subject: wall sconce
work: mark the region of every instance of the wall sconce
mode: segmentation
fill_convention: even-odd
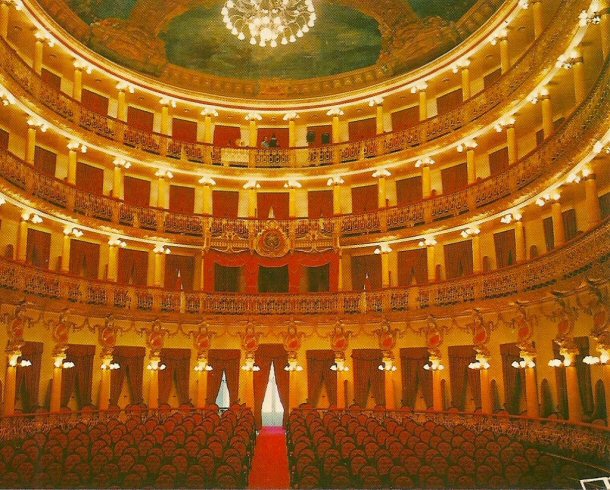
[[[0,99],[2,102],[2,106],[7,106],[15,104],[16,100],[14,96],[10,93],[3,87],[0,87]]]
[[[29,367],[32,365],[31,361],[26,359],[22,359],[18,361],[17,358],[13,358],[15,359],[10,359],[9,364],[12,367]]]
[[[208,364],[207,363],[201,363],[197,365],[194,367],[194,371],[199,372],[208,372],[213,370],[213,367]]]
[[[441,360],[433,360],[435,361],[430,361],[430,363],[424,365],[423,368],[426,370],[437,371],[441,371],[445,369],[445,366],[439,361]]]
[[[430,166],[436,163],[431,157],[423,157],[425,158],[418,159],[415,164],[415,168],[420,168],[424,166]]]
[[[155,361],[151,361],[147,366],[147,369],[153,371],[161,371],[166,369],[166,365],[162,363],[159,363]]]
[[[412,94],[416,94],[419,92],[425,91],[428,87],[428,84],[424,81],[423,81],[415,83],[410,90]]]
[[[344,115],[344,111],[338,107],[336,107],[328,110],[326,114],[328,116],[338,117]]]
[[[344,179],[340,176],[331,176],[327,181],[327,186],[332,186],[341,185],[345,183]]]
[[[117,90],[122,91],[127,91],[131,94],[135,93],[135,86],[124,81],[121,81],[117,83],[116,88]]]
[[[542,88],[536,90],[526,98],[532,104],[537,104],[540,99],[544,98],[549,96],[549,91],[546,87],[542,87]]]
[[[212,178],[208,176],[202,176],[199,180],[198,182],[203,185],[210,186],[214,186],[216,185],[216,181]]]
[[[298,113],[294,111],[292,111],[287,113],[283,116],[283,120],[286,121],[293,121],[299,118],[300,117]]]
[[[35,32],[35,39],[42,42],[46,43],[49,47],[54,47],[54,46],[56,42],[54,38],[47,32],[41,29]]]
[[[511,213],[508,213],[501,218],[500,221],[505,224],[509,224],[514,221],[516,222],[521,221],[522,217],[522,214],[517,211],[515,211]]]
[[[599,356],[593,356],[589,355],[584,357],[582,362],[588,365],[607,365],[610,360],[610,355],[608,352],[604,352]]]
[[[67,148],[72,151],[79,152],[79,151],[84,154],[86,153],[88,149],[86,145],[83,143],[73,140],[67,144]]]
[[[155,176],[162,178],[172,179],[174,177],[173,173],[169,170],[165,169],[159,169],[155,172]]]
[[[392,372],[396,372],[397,368],[395,364],[394,365],[394,360],[390,358],[384,358],[382,362],[383,363],[378,366],[379,371]]]
[[[548,361],[548,366],[551,367],[555,368],[560,367],[568,367],[572,365],[572,363],[571,359],[565,358],[563,360],[555,358]]]
[[[598,154],[602,152],[605,152],[606,154],[610,154],[610,145],[607,145],[607,142],[604,142],[600,140],[595,143],[593,149],[594,154]]]
[[[297,363],[288,363],[284,368],[285,371],[290,372],[301,372],[303,371],[303,367]]]
[[[0,206],[4,205],[5,203],[6,205],[6,200],[4,196],[0,195]]]
[[[547,193],[538,198],[535,202],[538,206],[543,207],[546,203],[554,201],[558,201],[560,199],[560,195],[557,191],[553,193]]]
[[[556,62],[556,68],[562,68],[567,70],[571,69],[576,62],[583,59],[582,58],[579,53],[575,50],[571,50],[569,53],[565,53],[559,56]]]
[[[107,363],[102,364],[101,367],[102,370],[115,370],[120,368],[120,366],[119,364],[115,362],[113,362],[106,364]]]
[[[26,212],[22,214],[22,217],[23,221],[29,221],[34,224],[39,224],[43,222],[43,219],[38,215],[39,214]]]
[[[49,127],[48,123],[38,118],[37,118],[32,117],[27,120],[27,125],[32,128],[38,129],[43,133],[47,131]]]
[[[524,10],[529,8],[529,0],[519,0],[519,4],[518,4],[520,8],[524,9]]]
[[[437,244],[438,243],[436,239],[433,237],[426,237],[418,243],[418,246],[421,247],[433,246]]]
[[[469,238],[467,237],[475,236],[480,234],[480,229],[477,227],[469,227],[461,232],[460,235],[464,238]]]
[[[510,116],[510,117],[500,119],[494,126],[495,131],[499,133],[503,131],[505,129],[509,127],[511,127],[515,124],[516,120],[514,117]]]
[[[460,60],[452,65],[452,71],[455,75],[456,74],[462,69],[468,68],[472,62],[468,59],[462,59],[464,60]]]
[[[129,169],[131,167],[131,163],[126,160],[122,158],[115,158],[113,162],[113,163],[116,167],[120,167],[125,169]]]
[[[127,244],[126,242],[116,237],[114,238],[109,239],[108,244],[108,245],[112,246],[116,246],[122,248],[126,248]]]
[[[167,255],[171,254],[171,250],[163,245],[161,244],[157,244],[153,250],[153,252],[159,254],[163,254]]]
[[[392,249],[389,244],[385,243],[381,243],[374,251],[375,256],[376,255],[387,254],[392,252]]]
[[[242,366],[241,369],[246,372],[256,372],[260,371],[260,367],[258,365],[254,364],[246,364]]]
[[[262,187],[261,186],[256,180],[252,179],[250,180],[249,180],[243,185],[243,189],[247,190],[254,189],[259,189]]]
[[[167,97],[164,97],[160,99],[159,102],[162,106],[171,106],[172,108],[176,108],[177,104],[177,102],[175,99]]]
[[[283,187],[287,189],[298,189],[302,188],[302,184],[296,180],[292,179],[289,179],[284,185]]]
[[[499,29],[494,33],[490,39],[490,43],[492,46],[496,46],[499,41],[502,40],[507,39],[508,34],[507,23],[505,20],[504,26]]]
[[[335,364],[331,365],[330,368],[331,370],[339,372],[347,372],[349,371],[349,367],[342,362],[340,363],[336,361]]]
[[[486,361],[480,360],[478,360],[474,362],[471,362],[468,366],[469,369],[478,370],[486,370],[490,368],[490,364]]]
[[[579,172],[573,173],[569,175],[566,179],[566,184],[579,183],[582,181],[580,180],[586,179],[590,174],[591,176],[591,171],[589,168],[585,167]]]
[[[204,106],[200,114],[203,116],[218,117],[219,113],[216,108],[215,108],[211,106]]]
[[[532,360],[525,360],[523,359],[519,361],[514,361],[511,365],[512,367],[517,369],[534,368],[536,363]]]
[[[71,235],[77,238],[78,238],[82,237],[84,233],[80,230],[76,228],[66,228],[68,229],[64,229],[64,235],[67,236]]]
[[[389,177],[391,176],[391,172],[384,168],[380,168],[382,169],[377,169],[372,175],[373,178]]]
[[[371,98],[370,97],[368,104],[371,107],[377,106],[381,106],[383,104],[384,98],[383,96],[376,96]]]
[[[585,27],[588,25],[598,25],[601,21],[601,17],[599,13],[599,6],[596,1],[592,3],[588,11],[583,9],[579,15],[579,24],[581,27]]]

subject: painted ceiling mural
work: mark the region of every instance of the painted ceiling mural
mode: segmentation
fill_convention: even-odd
[[[221,77],[246,80],[299,80],[330,76],[373,66],[379,67],[388,77],[420,65],[449,50],[472,32],[474,23],[481,25],[501,4],[503,0],[315,0],[318,18],[314,28],[296,43],[274,48],[261,48],[239,40],[226,29],[221,18],[222,0],[42,0],[41,4],[64,3],[71,9],[70,15],[57,20],[72,33],[88,32],[79,39],[99,53],[122,65],[160,78],[170,66]],[[78,29],[69,29],[75,18],[81,23]]]

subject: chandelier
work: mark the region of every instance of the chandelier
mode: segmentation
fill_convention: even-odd
[[[221,12],[227,29],[240,40],[249,39],[250,44],[254,45],[275,47],[280,43],[284,45],[294,42],[305,34],[315,25],[316,15],[312,0],[227,0]]]

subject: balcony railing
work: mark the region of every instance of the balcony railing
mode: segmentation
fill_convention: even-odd
[[[33,297],[62,301],[74,308],[94,306],[108,308],[127,315],[137,312],[156,312],[197,315],[326,315],[416,311],[457,305],[525,294],[583,274],[599,278],[610,278],[610,221],[607,220],[595,229],[569,242],[561,248],[525,263],[486,273],[437,283],[365,292],[313,293],[301,294],[243,294],[170,291],[152,287],[139,287],[100,281],[92,281],[64,274],[46,271],[5,258],[0,258],[0,288]]]
[[[14,80],[20,92],[14,95],[32,97],[66,120],[78,127],[120,144],[159,156],[198,163],[247,167],[276,168],[305,167],[343,163],[386,155],[416,147],[425,143],[463,128],[468,124],[477,121],[504,102],[515,97],[523,98],[533,90],[537,74],[552,67],[559,55],[563,53],[578,24],[578,14],[591,3],[586,0],[563,0],[554,15],[562,17],[550,23],[546,30],[499,81],[446,114],[436,116],[407,129],[389,133],[365,140],[340,143],[319,147],[298,147],[283,149],[234,148],[217,147],[211,144],[179,141],[163,134],[142,132],[130,127],[124,122],[112,117],[87,110],[76,100],[47,86],[4,39],[0,40],[0,64],[4,78]]]

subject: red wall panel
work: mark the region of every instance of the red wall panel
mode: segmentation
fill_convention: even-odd
[[[462,89],[460,89],[450,92],[441,96],[437,98],[437,111],[438,115],[444,114],[458,107],[462,104],[463,100]]]
[[[49,270],[51,234],[37,230],[32,229],[28,229],[27,237],[26,258],[26,263]]]
[[[70,253],[69,270],[71,274],[90,279],[97,279],[98,275],[100,248],[99,244],[98,244],[72,239],[70,242]]]
[[[165,275],[164,284],[166,289],[175,290],[183,290],[189,292],[193,290],[194,282],[194,257],[174,254],[170,254],[165,257]]]
[[[289,147],[289,132],[288,128],[259,128],[257,132],[257,143],[259,147],[266,136],[268,141],[275,135],[277,142],[277,147],[285,148]]]
[[[216,124],[214,127],[213,144],[220,147],[232,147],[237,146],[236,142],[241,139],[241,131],[240,127],[234,126],[225,126]]]
[[[124,181],[124,199],[125,203],[135,206],[142,207],[148,207],[150,203],[150,195],[151,185],[150,181],[128,176],[125,176]]]
[[[55,177],[57,155],[53,152],[37,146],[35,147],[34,162],[34,168],[43,174],[51,177]]]
[[[94,92],[84,89],[82,90],[81,101],[82,105],[87,109],[98,114],[106,116],[108,113],[108,107],[109,103],[108,98]]]
[[[41,75],[42,81],[49,87],[57,91],[60,91],[61,85],[61,77],[50,71],[42,67]]]
[[[172,135],[173,139],[189,143],[195,143],[197,140],[197,123],[194,121],[173,118],[172,123]]]
[[[352,212],[356,214],[373,211],[378,209],[378,186],[374,184],[371,185],[352,188]]]
[[[189,187],[170,185],[169,206],[169,210],[173,212],[187,214],[192,214],[194,211],[195,189],[191,187]]]
[[[99,195],[103,194],[103,188],[104,174],[103,169],[91,166],[81,162],[77,162],[76,177],[76,187],[86,192],[93,194]]]
[[[349,122],[349,141],[355,141],[370,138],[376,137],[376,118],[369,118],[356,121]]]
[[[118,284],[132,284],[138,286],[144,286],[147,284],[148,262],[148,253],[144,251],[133,250],[120,248],[118,258]]]
[[[239,200],[239,192],[235,191],[226,191],[214,190],[212,193],[212,211],[214,216],[224,218],[237,218],[238,214]]]
[[[403,130],[414,126],[419,123],[419,106],[415,106],[391,113],[392,121],[392,131],[398,131]]]
[[[322,191],[308,191],[308,215],[310,219],[316,219],[322,217],[329,217],[333,216],[333,190],[324,190]]]
[[[127,122],[130,127],[137,130],[144,132],[151,133],[153,132],[154,118],[154,113],[140,109],[135,107],[129,106],[127,116]]]
[[[397,203],[399,205],[404,205],[422,200],[423,198],[422,180],[421,176],[418,176],[396,181]]]
[[[467,164],[465,163],[446,168],[441,170],[441,177],[443,189],[443,194],[447,194],[459,191],[467,187],[468,183]]]

